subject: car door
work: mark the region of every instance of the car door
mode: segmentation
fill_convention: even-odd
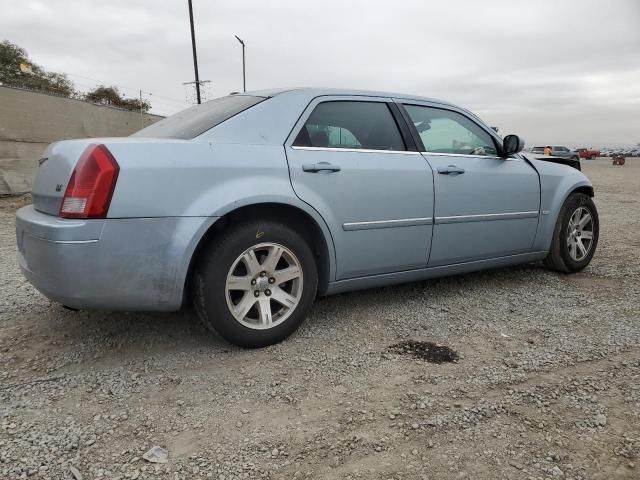
[[[407,126],[397,106],[387,98],[369,97],[328,96],[316,98],[303,113],[285,146],[292,185],[297,195],[321,214],[330,229],[336,252],[336,276],[338,280],[426,267],[432,234],[433,194],[433,174],[428,164],[416,149]]]
[[[530,251],[536,234],[540,204],[540,191],[538,174],[528,162],[519,158],[503,158],[499,156],[498,140],[489,130],[463,111],[430,104],[406,104],[404,108],[420,147],[434,172],[435,202],[434,227],[429,266],[438,266],[486,259],[522,253]]]

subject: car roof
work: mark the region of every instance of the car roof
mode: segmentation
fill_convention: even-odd
[[[416,95],[382,91],[351,89],[330,88],[312,87],[293,87],[287,88],[250,91],[243,93],[234,92],[233,95],[248,95],[265,97],[267,98],[288,93],[292,93],[305,94],[312,98],[323,96],[341,95],[348,96],[364,96],[393,98],[422,101],[440,104],[450,106],[464,110],[464,108],[449,102],[433,98]]]

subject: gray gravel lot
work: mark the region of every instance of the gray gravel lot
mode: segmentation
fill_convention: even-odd
[[[261,350],[240,350],[207,333],[190,311],[173,314],[70,312],[40,296],[20,275],[15,258],[14,211],[25,200],[0,198],[0,479],[36,478],[57,479],[325,478],[329,479],[590,478],[640,478],[640,159],[630,159],[624,167],[612,167],[610,159],[583,161],[584,171],[594,181],[601,220],[601,239],[595,258],[585,272],[569,276],[548,272],[537,264],[322,298],[301,330],[284,343]],[[388,350],[389,345],[408,339],[428,340],[451,347],[461,356],[457,363],[436,364]],[[168,450],[168,463],[150,463],[142,457],[155,444]]]

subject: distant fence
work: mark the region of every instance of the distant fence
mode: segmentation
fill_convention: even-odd
[[[118,136],[126,136],[161,119],[160,116],[95,105],[84,101],[0,86],[0,194],[12,194],[29,192],[39,159],[48,144],[62,139]]]

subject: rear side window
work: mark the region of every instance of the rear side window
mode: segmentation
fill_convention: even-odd
[[[164,119],[132,134],[135,137],[186,139],[192,139],[243,111],[265,100],[265,98],[245,95],[232,95],[215,99],[187,109]]]
[[[436,108],[413,105],[405,105],[406,110],[420,135],[426,151],[436,153],[482,156],[494,156],[498,154],[496,146],[491,135],[470,119],[463,115],[452,111]]]
[[[387,104],[383,102],[349,101],[328,101],[317,105],[298,134],[294,142],[294,146],[359,149],[386,150],[404,151],[406,148],[398,127]]]

